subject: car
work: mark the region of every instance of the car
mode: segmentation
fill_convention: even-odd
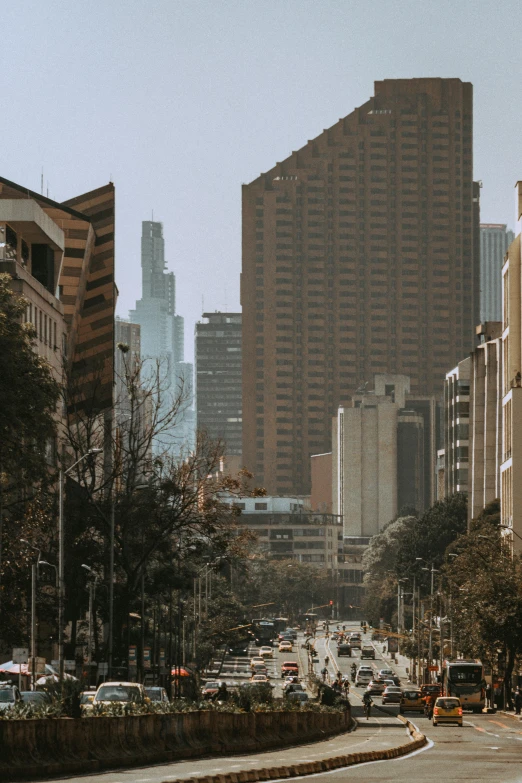
[[[252,670],[256,665],[262,664],[260,665],[264,665],[264,657],[263,657],[259,655],[251,658],[250,662],[250,666]]]
[[[400,702],[400,707],[399,712],[402,714],[407,711],[411,711],[424,712],[425,705],[423,697],[420,689],[410,688],[402,691]]]
[[[362,643],[361,639],[361,635],[358,633],[352,633],[349,638],[349,642],[352,648],[353,649],[358,648],[356,649],[361,649]]]
[[[93,700],[93,709],[96,705],[113,703],[128,704],[143,704],[148,700],[146,696],[144,687],[141,683],[112,681],[114,682],[105,682],[98,687]]]
[[[92,712],[93,705],[93,701],[95,694],[95,690],[91,690],[89,691],[84,691],[80,693],[80,710],[81,714],[87,714]]]
[[[251,676],[250,681],[255,684],[269,683],[269,679],[268,675],[264,674],[259,674],[255,673]]]
[[[391,669],[387,668],[382,668],[384,669],[379,670],[378,674],[380,678],[385,678],[389,677],[393,678],[394,677],[394,673]]]
[[[372,680],[373,673],[371,672],[358,670],[356,677],[356,681],[355,683],[356,687],[367,687]]]
[[[299,668],[297,662],[293,661],[284,661],[281,667],[281,674],[282,678],[290,675],[294,676],[298,676]]]
[[[346,656],[351,657],[352,653],[352,649],[350,644],[346,643],[340,643],[338,646],[337,652],[338,656]]]
[[[420,689],[423,697],[426,697],[427,695],[436,696],[434,697],[442,696],[442,685],[435,683],[425,683],[420,686]]]
[[[287,628],[284,633],[284,634],[289,636],[294,641],[298,640],[297,639],[297,632],[295,629],[291,628]]]
[[[361,659],[369,658],[371,659],[375,659],[375,649],[370,645],[365,644],[361,648]]]
[[[285,631],[286,632],[281,632],[278,636],[278,641],[292,641],[294,640],[293,635]]]
[[[382,704],[400,704],[401,698],[402,693],[401,688],[394,685],[388,685],[385,689],[382,695]]]
[[[268,646],[264,646],[260,648],[259,653],[260,657],[265,658],[273,658],[273,648]]]
[[[284,640],[279,643],[279,652],[292,652],[293,650],[293,646],[291,641]]]
[[[223,684],[223,681],[208,681],[203,687],[201,692],[203,699],[209,699],[213,698]]]
[[[151,702],[169,703],[169,699],[165,688],[157,686],[145,687],[145,693]]]
[[[383,680],[376,679],[372,679],[368,685],[366,691],[372,695],[382,695],[386,687],[386,686]]]
[[[36,706],[43,706],[47,705],[51,703],[51,699],[49,695],[44,691],[22,691],[21,694],[23,702],[33,704]]]
[[[304,691],[293,691],[287,694],[287,698],[295,702],[298,702],[302,704],[308,702],[309,698],[308,694]]]
[[[263,662],[263,664],[256,664],[252,669],[252,674],[254,675],[256,674],[265,675],[269,674],[266,666]]]
[[[239,657],[248,655],[249,649],[249,641],[245,641],[241,643],[229,645],[228,650],[228,654],[232,656]]]
[[[300,691],[304,691],[305,690],[301,684],[297,682],[291,682],[286,684],[285,688],[284,689],[284,693],[287,694]]]
[[[0,683],[0,712],[6,712],[22,702],[22,697],[17,686],[10,683]]]
[[[453,697],[438,697],[435,702],[433,710],[433,715],[432,719],[433,727],[443,723],[455,723],[462,728],[463,723],[462,710],[460,699]]]

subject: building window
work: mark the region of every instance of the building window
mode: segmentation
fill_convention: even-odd
[[[257,502],[255,504],[255,510],[266,510],[268,509],[268,505],[267,503]]]

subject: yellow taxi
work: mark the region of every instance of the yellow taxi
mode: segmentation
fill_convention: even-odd
[[[463,722],[463,710],[459,699],[455,697],[437,697],[433,710],[433,717],[432,719],[433,727],[443,723],[455,723],[462,728]]]
[[[292,652],[293,650],[293,646],[291,641],[287,640],[284,640],[279,643],[279,652]]]
[[[420,689],[410,688],[403,690],[401,695],[399,712],[402,714],[407,711],[413,711],[424,712],[425,703]]]

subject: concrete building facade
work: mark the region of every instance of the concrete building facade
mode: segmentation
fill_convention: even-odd
[[[472,85],[456,79],[423,79],[376,81],[374,97],[243,188],[242,304],[243,308],[243,456],[245,465],[255,473],[256,482],[276,494],[310,493],[310,456],[331,451],[330,422],[340,405],[346,407],[355,391],[376,373],[404,374],[410,377],[412,394],[429,395],[441,393],[443,374],[474,346],[474,329],[479,317],[478,185],[472,183]]]
[[[421,398],[418,394],[410,400],[410,380],[407,376],[387,374],[375,375],[375,388],[371,391],[362,389],[353,396],[352,407],[340,407],[332,428],[333,500],[333,513],[343,516],[345,537],[370,537],[376,534],[405,507],[412,507],[421,512],[430,504],[435,488],[435,472],[430,469],[427,487],[425,463],[433,464],[428,451],[436,441],[436,403],[434,397]]]
[[[522,273],[521,250],[521,233],[518,233],[508,250],[502,273],[502,299],[503,303],[502,326],[502,457],[500,472],[501,524],[507,526],[503,531],[515,551],[522,552],[522,459],[522,391],[522,298],[521,277]],[[518,182],[516,191],[519,228],[522,217],[522,182]]]
[[[444,456],[445,462],[444,471],[445,493],[446,497],[458,492],[468,495],[469,483],[469,456],[470,386],[471,360],[468,356],[446,375],[444,391]]]
[[[216,312],[203,314],[203,321],[197,323],[195,328],[196,398],[196,416],[198,429],[205,430],[212,439],[223,441],[227,456],[242,456],[242,346],[241,313],[230,313]]]
[[[477,327],[478,346],[471,355],[470,388],[468,496],[468,516],[470,520],[477,516],[488,503],[500,497],[500,467],[502,459],[502,322],[488,322]]]
[[[500,322],[502,318],[502,269],[506,252],[514,238],[514,231],[508,230],[506,224],[481,223],[480,228],[480,323],[493,322]]]

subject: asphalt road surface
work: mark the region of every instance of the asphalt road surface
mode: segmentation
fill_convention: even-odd
[[[396,781],[403,783],[452,783],[456,781],[494,781],[498,783],[522,783],[522,722],[506,716],[464,714],[464,727],[448,726],[433,727],[426,717],[411,713],[407,715],[431,741],[428,746],[401,759],[363,764],[327,773],[309,776],[301,779],[316,783],[337,783],[356,779],[366,783]],[[370,750],[390,744],[400,744],[405,741],[404,726],[392,716],[399,708],[391,705],[386,707],[386,713],[379,711],[380,697],[374,697],[375,707],[369,720],[364,719],[361,704],[362,688],[351,688],[350,696],[354,714],[361,724],[355,733],[325,741],[286,750],[240,756],[212,758],[66,778],[71,783],[162,783],[180,778],[221,773],[284,763],[284,753],[298,753],[301,759],[340,754],[352,750]],[[316,667],[317,672],[323,667],[325,654],[330,658],[329,672],[333,679],[338,668],[348,675],[353,661],[360,664],[360,656],[336,658],[337,645],[317,632],[316,646],[320,660]],[[269,668],[272,673],[272,680],[280,688],[280,665],[283,659],[297,659],[300,663],[300,671],[304,674],[307,663],[301,634],[292,654],[279,654],[274,647],[274,658]],[[225,667],[219,678],[237,684],[249,678],[249,658],[226,658]],[[381,656],[377,644],[375,661],[368,661],[376,670],[390,666]],[[339,750],[337,743],[345,741],[347,748]],[[402,685],[408,684],[404,677]]]

